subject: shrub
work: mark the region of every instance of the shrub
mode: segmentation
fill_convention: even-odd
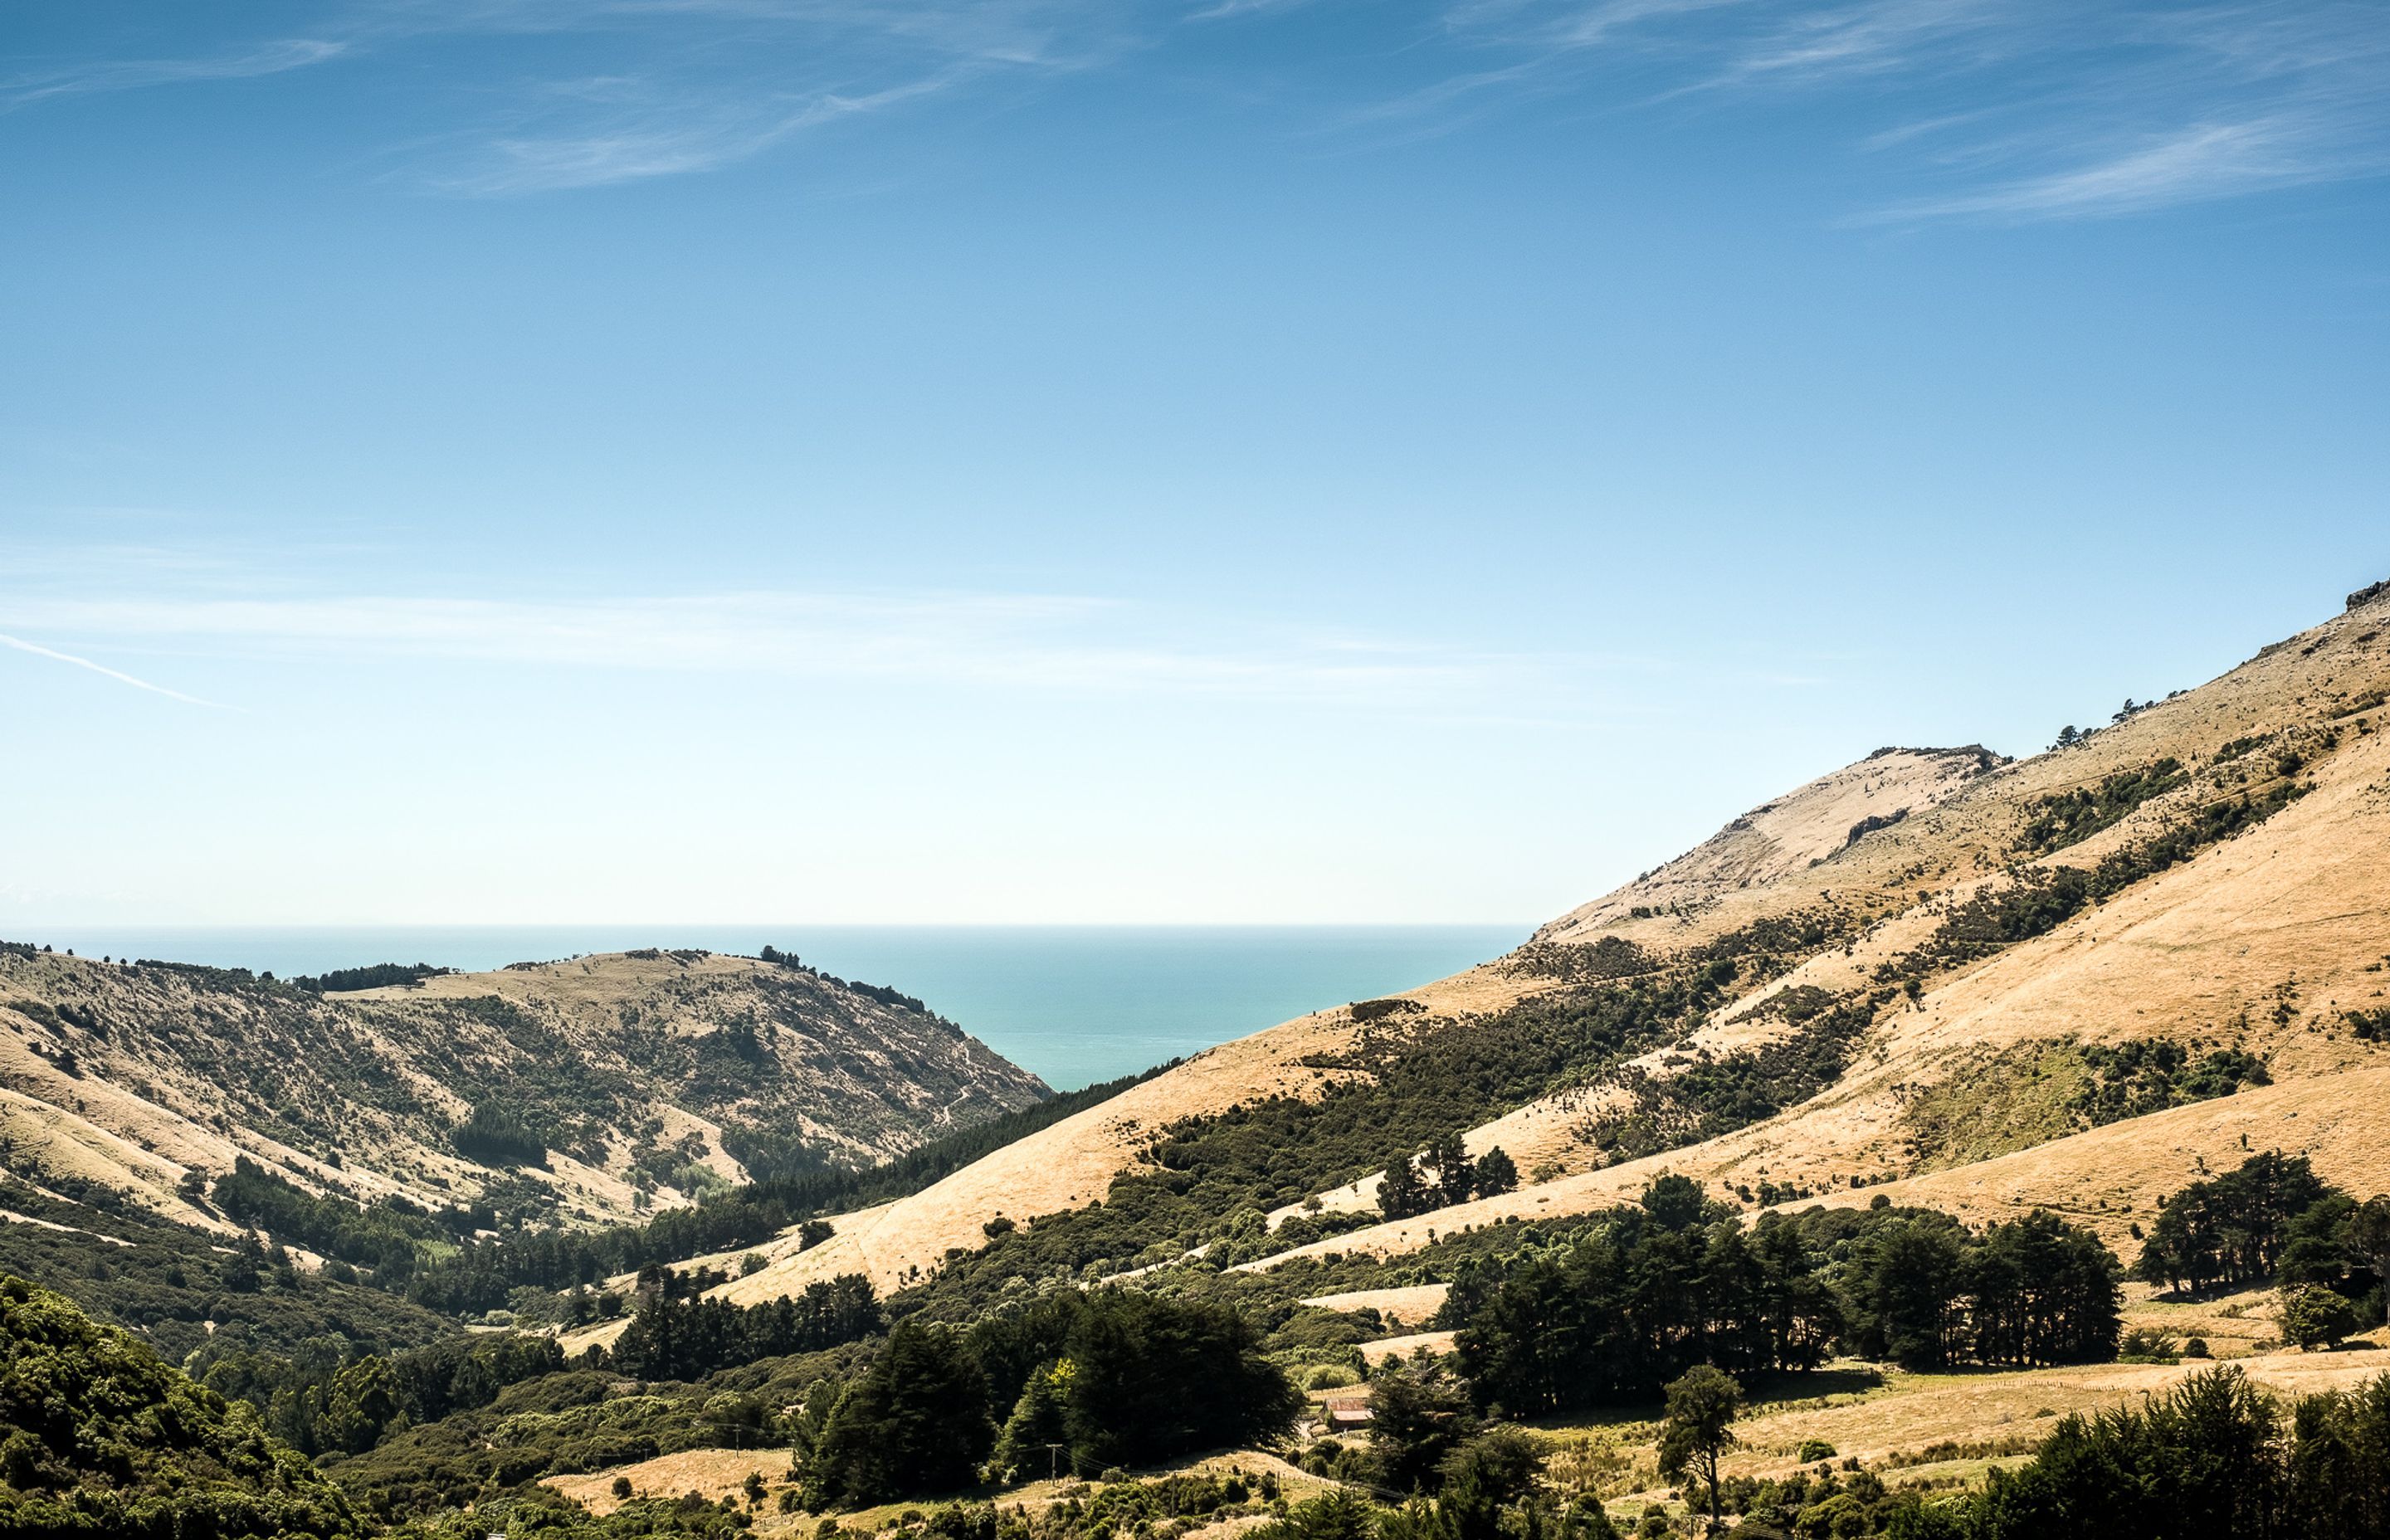
[[[2279,1295],[2279,1316],[2285,1339],[2303,1351],[2332,1346],[2357,1330],[2359,1325],[2355,1311],[2341,1295],[2319,1284],[2300,1284],[2283,1289]]]

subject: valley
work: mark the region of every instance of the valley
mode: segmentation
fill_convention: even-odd
[[[2070,1474],[2234,1418],[2277,1515],[2310,1515],[2309,1467],[2390,1449],[2390,610],[2380,587],[2226,674],[2015,759],[1979,746],[1885,749],[1753,809],[1682,856],[1548,923],[1517,951],[1395,997],[1338,1004],[1125,1080],[1060,1097],[895,988],[849,983],[784,957],[642,950],[464,974],[422,969],[305,982],[7,946],[0,962],[0,1269],[74,1303],[12,1295],[26,1321],[84,1313],[78,1354],[157,1354],[179,1389],[290,1459],[276,1503],[349,1506],[225,1534],[881,1534],[933,1540],[1077,1540],[1264,1531],[1264,1540],[1561,1540],[1699,1532],[1707,1507],[1746,1535],[2024,1535],[2082,1497]],[[79,1480],[148,1502],[180,1480],[137,1453],[117,1476],[74,1475],[66,1441],[24,1449],[10,1482],[64,1504]],[[1742,1401],[1713,1475],[1676,1458],[1702,1375],[1730,1375]]]

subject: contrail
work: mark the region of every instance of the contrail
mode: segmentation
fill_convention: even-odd
[[[218,704],[146,681],[91,661],[35,644],[0,633],[0,645],[89,670],[122,683],[191,704],[214,709],[223,709]]]

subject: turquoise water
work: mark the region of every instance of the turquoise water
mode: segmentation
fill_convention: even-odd
[[[9,938],[72,948],[83,955],[146,957],[269,970],[285,977],[384,961],[430,963],[479,971],[514,962],[645,946],[688,947],[751,955],[768,943],[837,976],[895,987],[917,997],[1060,1090],[1130,1073],[1324,1007],[1400,991],[1499,955],[1525,940],[1529,926],[1347,927],[933,927],[602,925],[525,927],[228,928],[70,927]]]

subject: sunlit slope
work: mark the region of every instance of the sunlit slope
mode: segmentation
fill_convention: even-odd
[[[1864,841],[1959,796],[2004,760],[1979,746],[1954,749],[1884,749],[1738,817],[1692,851],[1541,928],[1532,941],[1549,944],[1588,942],[1654,916],[1661,933],[1705,918],[1715,928],[1777,911],[1789,892],[1829,893],[1836,884],[1880,876],[1883,862],[1852,861],[1808,884],[1795,880],[1851,855]],[[1877,839],[1865,853],[1875,856],[1902,843],[1889,837]]]
[[[2312,789],[2253,828],[2138,882],[2043,934],[1935,976],[1917,997],[1885,1007],[1841,1080],[1800,1106],[1727,1136],[1339,1238],[1314,1249],[1403,1251],[1462,1226],[1600,1207],[1666,1170],[1694,1174],[1728,1192],[1765,1185],[1849,1196],[1851,1178],[1904,1180],[1860,1193],[1910,1194],[1984,1217],[2039,1203],[2118,1233],[2200,1168],[2237,1163],[2244,1147],[2309,1153],[2328,1178],[2367,1191],[2390,1184],[2390,1045],[2360,1040],[2349,1018],[2390,1005],[2390,735],[2376,730],[2390,667],[2378,602],[2275,648],[2229,676],[2102,732],[2088,745],[1998,771],[1868,841],[1875,893],[1921,866],[1918,900],[1716,1013],[1682,1045],[1648,1061],[1654,1074],[1790,1030],[1762,1009],[1771,996],[1807,986],[1839,995],[1865,990],[1930,941],[1960,905],[2062,865],[2085,869],[2167,828],[2219,796],[2218,774],[2237,795],[2290,781]],[[2058,1045],[2152,1040],[2242,1048],[2262,1059],[2274,1084],[2080,1133],[2051,1126],[2033,1094]],[[2188,781],[2101,832],[2013,873],[1985,869],[2044,798],[2172,757]],[[1615,1090],[1595,1087],[1534,1105],[1472,1135],[1472,1145],[1501,1142],[1528,1161],[1596,1161],[1579,1136]],[[1779,878],[1778,903],[1823,903],[1831,864]],[[1676,925],[1694,933],[1716,923],[1697,916]],[[1631,918],[1611,931],[1654,929]]]
[[[1719,1187],[1846,1193],[1852,1178],[1918,1183],[1985,1213],[2042,1201],[2121,1230],[2124,1212],[2238,1150],[2240,1138],[2311,1152],[2326,1175],[2363,1187],[2371,1150],[2390,1147],[2390,1103],[2376,1079],[2390,1052],[2352,1033],[2345,1013],[2380,1005],[2390,943],[2390,741],[2375,732],[2390,681],[2390,604],[2379,595],[2214,681],[2107,725],[2079,745],[2011,763],[1979,749],[1883,751],[1741,816],[1693,852],[1548,925],[1521,952],[1415,993],[1418,1033],[1461,1033],[1523,999],[1604,986],[1618,956],[1654,972],[1759,927],[1821,938],[1780,967],[1737,977],[1726,1003],[1630,1064],[1560,1086],[1469,1134],[1476,1150],[1500,1144],[1535,1180],[1517,1192],[1340,1237],[1317,1249],[1402,1251],[1463,1225],[1594,1208],[1667,1169],[1699,1174]],[[1315,1096],[1340,1072],[1305,1065],[1348,1048],[1356,1029],[1334,1009],[1227,1045],[887,1208],[842,1220],[838,1240],[800,1256],[784,1243],[772,1268],[728,1290],[760,1299],[813,1277],[858,1268],[892,1287],[956,1248],[975,1248],[996,1214],[1021,1221],[1098,1200],[1111,1176],[1134,1169],[1159,1128],[1278,1094]],[[1595,1136],[1603,1118],[1694,1065],[1799,1039],[1801,1002],[1847,1004],[1866,1016],[1831,1084],[1776,1116],[1722,1136],[1621,1162]],[[2017,1087],[2056,1083],[2043,1055],[2160,1038],[2199,1052],[2232,1045],[2264,1061],[2272,1086],[2244,1086],[2238,1097],[2086,1131]],[[1955,917],[2072,872],[2110,884],[2062,923],[1973,956],[1942,945]],[[2177,856],[2117,884],[2108,875],[2168,838],[2185,841]],[[1314,1197],[1327,1209],[1375,1207],[1375,1177]]]
[[[1305,1061],[1343,1055],[1357,1032],[1349,1010],[1340,1006],[1211,1048],[1099,1105],[1006,1147],[918,1193],[890,1204],[835,1218],[835,1238],[802,1253],[789,1236],[765,1252],[774,1259],[766,1270],[725,1286],[720,1292],[738,1301],[768,1300],[814,1279],[859,1271],[889,1290],[934,1266],[952,1249],[983,1245],[987,1222],[1000,1215],[1020,1222],[1100,1200],[1113,1177],[1138,1165],[1160,1131],[1180,1121],[1217,1114],[1247,1102],[1275,1097],[1313,1097],[1347,1072]],[[1500,969],[1480,968],[1409,994],[1437,1016],[1496,1008],[1518,997],[1519,985]]]
[[[432,978],[415,985],[322,995],[218,970],[124,966],[19,946],[0,951],[0,1124],[15,1174],[78,1195],[88,1183],[188,1222],[218,1223],[182,1194],[190,1174],[221,1174],[244,1156],[311,1187],[368,1200],[393,1194],[430,1207],[470,1200],[500,1184],[548,1204],[561,1221],[623,1219],[748,1174],[733,1149],[803,1145],[823,1157],[867,1162],[904,1152],[942,1133],[1034,1101],[1044,1091],[1035,1078],[928,1013],[802,969],[700,952],[616,954]],[[461,1132],[477,1110],[517,1124],[518,1149],[492,1149]]]
[[[881,1288],[893,1288],[937,1264],[950,1249],[983,1246],[986,1222],[999,1215],[1021,1221],[1099,1200],[1113,1177],[1139,1167],[1157,1133],[1172,1124],[1277,1096],[1312,1097],[1347,1072],[1305,1062],[1345,1055],[1357,1033],[1348,1009],[1332,1007],[1214,1048],[1108,1102],[998,1151],[905,1200],[834,1218],[835,1239],[800,1253],[792,1233],[765,1250],[769,1269],[723,1287],[718,1292],[740,1301],[769,1299],[811,1280],[861,1271]],[[1704,868],[1747,873],[1782,867],[1788,858],[1765,854],[1745,834],[1754,822],[1796,851],[1849,845],[1853,823],[1930,805],[1984,770],[1989,756],[1970,750],[1892,750],[1801,789],[1730,827],[1703,847],[1731,851]],[[1425,1030],[1469,1031],[1468,1017],[1500,1010],[1553,985],[1499,959],[1400,996],[1425,1007]],[[1330,1206],[1356,1200],[1349,1193],[1330,1196]],[[1837,829],[1831,841],[1816,830]]]

